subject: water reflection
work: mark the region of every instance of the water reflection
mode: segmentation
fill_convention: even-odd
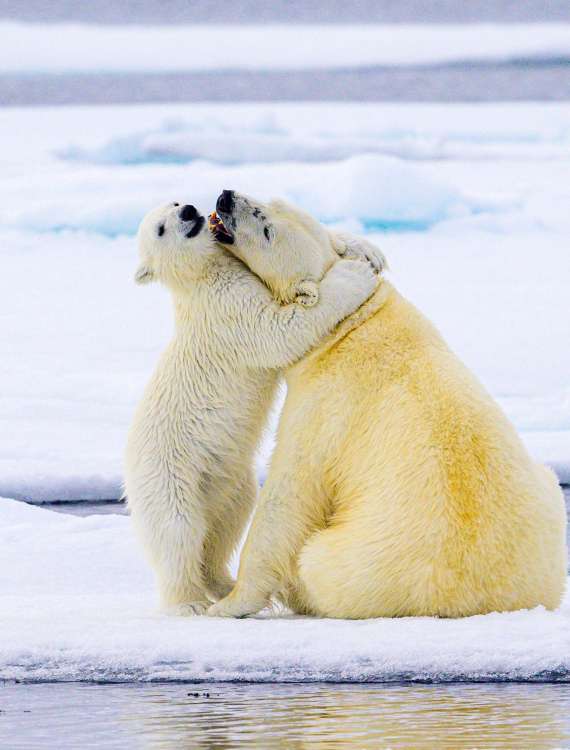
[[[231,748],[241,744],[262,748],[319,748],[342,747],[365,748],[513,748],[549,748],[570,746],[570,726],[567,718],[570,707],[570,687],[548,685],[360,686],[329,686],[291,685],[287,686],[227,686],[211,689],[209,699],[199,691],[199,697],[166,698],[164,694],[146,695],[143,703],[145,716],[130,717],[134,723],[143,722],[136,731],[146,738],[145,748],[169,750],[182,747]]]
[[[534,748],[539,749],[570,748],[570,686],[564,685],[344,685],[132,685],[104,686],[71,684],[63,685],[5,685],[0,687],[0,747],[20,748],[72,748],[176,750],[183,748],[232,748],[240,746],[263,748],[431,748]]]

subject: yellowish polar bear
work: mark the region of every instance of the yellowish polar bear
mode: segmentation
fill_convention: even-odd
[[[560,604],[566,582],[565,507],[554,473],[532,460],[503,412],[447,346],[430,322],[384,279],[374,296],[309,355],[286,372],[288,393],[277,435],[276,449],[240,562],[238,581],[232,593],[209,609],[211,615],[242,616],[256,612],[268,603],[270,596],[278,594],[297,612],[340,618],[411,616],[457,617],[543,605],[551,610]],[[218,213],[235,241],[231,249],[267,282],[277,296],[287,296],[290,283],[317,264],[315,243],[305,248],[296,239],[301,227],[311,226],[312,218],[280,201],[266,205],[228,191],[218,200]],[[326,261],[330,249],[322,246],[320,258]]]
[[[152,210],[143,220],[139,232],[141,263],[135,278],[141,284],[157,279],[168,287],[173,295],[176,323],[175,336],[166,349],[138,407],[129,434],[125,463],[125,484],[132,520],[157,575],[162,604],[180,614],[200,614],[216,599],[228,593],[234,585],[226,567],[252,509],[257,489],[252,462],[278,382],[279,370],[295,362],[370,296],[378,280],[369,264],[331,258],[326,268],[332,267],[318,287],[315,278],[300,279],[291,291],[291,305],[279,306],[268,289],[250,270],[218,244],[201,214],[193,206],[174,203]]]

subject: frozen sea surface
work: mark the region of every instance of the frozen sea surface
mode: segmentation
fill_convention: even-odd
[[[330,225],[368,234],[387,252],[393,282],[435,322],[451,345],[482,380],[515,423],[532,453],[555,468],[562,480],[570,481],[570,373],[569,236],[570,105],[333,105],[219,105],[5,109],[0,120],[0,238],[3,266],[0,282],[2,331],[0,338],[0,495],[36,500],[116,499],[120,494],[122,452],[132,411],[172,330],[170,300],[160,287],[137,288],[131,280],[138,261],[134,232],[144,212],[157,203],[179,199],[210,211],[221,188],[242,190],[261,197],[282,196],[308,209]]]
[[[105,26],[74,24],[26,24],[0,20],[0,68],[3,73],[108,73],[252,70],[303,70],[340,69],[384,66],[523,61],[527,63],[570,62],[570,23],[501,24],[395,24],[291,25],[283,24],[229,25],[217,23],[214,34],[211,26],[198,24],[173,26]]]
[[[346,621],[264,614],[245,620],[199,617],[190,618],[166,616],[157,611],[154,582],[133,535],[129,517],[118,515],[70,516],[5,499],[0,502],[0,585],[3,613],[0,622],[0,680],[36,682],[52,681],[123,682],[186,681],[229,682],[473,682],[504,681],[570,682],[570,598],[555,613],[539,609],[452,620],[415,618]]]

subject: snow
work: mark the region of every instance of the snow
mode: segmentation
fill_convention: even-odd
[[[157,27],[131,26],[102,26],[71,24],[28,24],[0,21],[0,70],[6,73],[35,73],[168,72],[259,69],[268,70],[292,70],[359,67],[386,65],[416,65],[515,61],[554,62],[567,61],[570,55],[570,24],[539,23],[525,24],[409,25],[240,25],[186,25]]]
[[[266,614],[247,620],[169,617],[157,612],[153,580],[133,536],[128,516],[98,515],[81,518],[64,515],[3,498],[0,502],[0,582],[3,610],[0,620],[0,680],[103,681],[198,680],[292,681],[501,680],[568,680],[570,676],[570,602],[567,597],[560,611],[548,612],[542,608],[505,614],[493,614],[458,620],[421,618],[339,621],[281,615],[270,619]]]
[[[92,165],[88,170],[66,171],[54,175],[47,196],[43,174],[35,178],[23,175],[6,180],[6,192],[0,211],[0,221],[5,227],[46,232],[74,229],[111,236],[136,233],[142,212],[175,196],[172,186],[177,186],[176,196],[191,195],[194,204],[206,208],[213,205],[222,185],[239,183],[245,191],[269,198],[274,194],[283,195],[298,204],[309,206],[326,222],[355,219],[370,227],[395,225],[425,228],[446,219],[502,210],[506,204],[497,199],[463,194],[460,188],[443,183],[423,169],[384,155],[360,155],[345,160],[313,165],[309,170],[280,164],[244,165],[237,167],[209,164],[198,160],[185,166],[141,165],[136,169],[120,164],[113,169],[113,180],[103,192],[102,187],[108,179],[109,168]],[[21,191],[26,191],[26,202],[20,202]],[[406,202],[401,199],[403,190],[407,196]]]
[[[565,117],[547,118],[538,108],[521,105],[490,105],[490,122],[479,116],[475,120],[468,118],[464,107],[448,107],[443,118],[434,106],[422,105],[421,126],[416,123],[413,116],[415,105],[401,104],[396,106],[355,105],[367,114],[364,118],[330,117],[324,107],[301,108],[290,105],[271,111],[262,108],[240,107],[240,117],[226,118],[212,113],[201,118],[170,118],[147,130],[123,135],[93,148],[81,148],[75,145],[62,150],[61,157],[103,164],[184,163],[199,159],[221,164],[288,162],[328,162],[363,154],[387,154],[409,160],[453,159],[488,160],[523,160],[570,159],[570,122]],[[518,107],[523,115],[519,120],[512,117]],[[479,105],[479,112],[485,112],[485,105]]]
[[[150,206],[171,199],[189,201],[208,212],[221,188],[236,188],[260,197],[283,196],[307,208],[331,225],[369,234],[386,250],[394,283],[438,325],[446,339],[498,400],[514,422],[533,455],[553,466],[561,479],[570,482],[570,327],[568,243],[570,224],[567,158],[552,159],[552,150],[567,148],[570,135],[570,105],[324,105],[218,105],[4,109],[0,124],[0,244],[3,262],[0,277],[0,495],[37,501],[116,498],[121,494],[122,452],[132,411],[173,328],[167,292],[156,286],[137,288],[131,280],[138,260],[133,231]],[[166,137],[182,133],[187,145],[198,132],[198,152],[188,160],[156,160],[140,145],[142,133]],[[315,138],[327,143],[326,161],[296,147]],[[265,133],[280,138],[279,152],[269,150],[261,136],[257,158],[251,140]],[[268,439],[258,464],[261,479],[272,442]],[[380,143],[373,154],[359,144],[363,139]],[[397,141],[400,155],[382,147]],[[492,149],[486,156],[472,149]],[[134,143],[139,156],[130,159]],[[488,158],[494,150],[504,158]]]
[[[263,615],[243,621],[166,617],[157,611],[155,585],[126,516],[95,515],[77,519],[6,498],[35,501],[116,498],[121,494],[122,452],[132,411],[173,328],[168,293],[156,286],[137,288],[131,280],[137,263],[134,233],[143,212],[156,203],[178,198],[209,211],[221,188],[235,188],[263,197],[281,195],[307,208],[328,224],[368,234],[387,252],[393,282],[435,322],[452,346],[502,405],[535,457],[552,465],[561,479],[570,482],[569,211],[570,105],[217,105],[4,109],[0,121],[0,578],[0,680],[333,680],[337,681],[422,680],[570,680],[570,595],[558,612],[535,610],[450,621],[425,618],[350,622]],[[63,33],[53,61],[65,61],[71,39]],[[261,479],[273,441],[270,433],[257,463]],[[85,65],[97,60],[79,31],[72,43],[85,43]],[[28,62],[37,64],[43,53],[38,41]],[[0,45],[0,59],[9,60],[11,47]],[[142,30],[126,28],[127,42]],[[131,49],[133,66],[142,60]],[[8,25],[0,23],[0,40]]]

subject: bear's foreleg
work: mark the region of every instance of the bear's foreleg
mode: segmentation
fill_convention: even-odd
[[[130,484],[129,493],[129,502],[133,524],[156,576],[162,608],[176,614],[202,614],[211,602],[208,598],[203,573],[203,557],[207,526],[207,521],[203,512],[204,507],[196,493],[199,488],[176,482],[170,477],[166,488],[164,481],[146,482],[143,486]]]
[[[292,578],[296,557],[306,539],[318,528],[323,528],[326,522],[325,513],[326,502],[318,488],[303,480],[302,471],[296,470],[294,458],[290,458],[287,473],[275,473],[269,477],[263,489],[241,557],[237,582],[231,594],[208,609],[209,616],[242,617],[257,612],[268,604],[271,596],[282,587],[283,582]]]
[[[257,482],[252,468],[248,468],[242,477],[236,481],[232,481],[227,489],[220,488],[213,511],[210,515],[204,554],[204,575],[206,587],[214,599],[220,599],[228,595],[236,584],[228,570],[228,565],[241,539],[254,505],[257,493]]]
[[[159,591],[162,607],[171,614],[190,615],[204,614],[210,603],[203,573],[203,553],[205,529],[201,519],[193,518],[191,523],[182,518],[172,520],[161,530],[158,559],[155,558]]]

